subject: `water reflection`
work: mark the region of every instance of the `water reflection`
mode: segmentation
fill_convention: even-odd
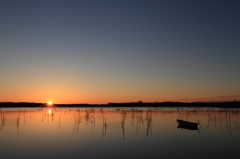
[[[41,122],[46,122],[47,123],[51,122],[57,124],[60,130],[61,125],[61,121],[67,124],[72,120],[73,125],[73,129],[71,134],[78,133],[80,129],[80,125],[82,125],[82,130],[85,127],[89,128],[94,132],[95,125],[98,124],[98,128],[101,124],[103,131],[102,135],[103,137],[107,136],[107,131],[111,131],[111,129],[119,129],[122,133],[124,139],[125,129],[130,129],[130,127],[134,128],[136,133],[137,133],[143,129],[145,129],[146,135],[148,137],[153,135],[153,128],[152,130],[153,119],[158,126],[160,122],[161,128],[168,124],[173,124],[172,122],[179,118],[179,119],[187,121],[192,121],[200,124],[193,129],[188,126],[175,123],[174,127],[189,130],[197,130],[201,128],[201,124],[208,129],[216,129],[216,128],[228,130],[230,135],[232,135],[232,131],[239,130],[240,126],[239,109],[201,108],[80,108],[76,109],[72,108],[54,108],[30,109],[21,109],[17,110],[4,108],[0,110],[0,130],[4,131],[4,127],[13,126],[16,128],[18,134],[19,132],[19,127],[23,125],[27,127],[27,123],[33,119],[37,127],[37,121],[31,116],[37,117],[41,116]],[[163,120],[165,124],[161,124]],[[30,118],[26,118],[27,115]],[[98,120],[96,123],[96,117]]]
[[[63,156],[71,152],[76,153],[80,150],[85,152],[81,155],[95,156],[85,151],[86,147],[91,149],[100,156],[104,156],[100,151],[108,151],[117,152],[116,147],[120,147],[123,151],[128,152],[130,147],[142,152],[134,155],[138,156],[153,157],[159,154],[159,147],[163,148],[162,157],[166,157],[173,149],[177,152],[181,153],[184,148],[183,143],[187,143],[193,147],[187,147],[196,150],[206,144],[202,141],[210,142],[209,146],[204,147],[205,151],[203,154],[215,153],[220,150],[211,150],[213,144],[218,145],[218,149],[226,149],[233,154],[238,152],[230,148],[240,145],[238,141],[240,138],[240,109],[212,108],[62,108],[52,107],[39,109],[31,108],[14,109],[12,108],[0,108],[0,148],[6,152],[10,150],[16,151],[16,154],[24,154],[23,150],[29,149],[20,146],[19,143],[26,143],[31,146],[34,152],[44,148],[44,152],[48,152],[47,148],[62,155]],[[198,123],[198,127],[193,128],[185,125],[178,124],[177,119]],[[145,145],[152,147],[146,151],[140,146]],[[221,144],[222,141],[227,142],[228,146]],[[10,154],[4,153],[7,158]],[[181,147],[175,150],[175,146]],[[124,157],[126,155],[122,154],[120,156]],[[194,145],[197,141],[198,146]],[[49,145],[49,140],[52,143]]]

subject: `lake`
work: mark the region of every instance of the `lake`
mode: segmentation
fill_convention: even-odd
[[[192,158],[234,158],[239,155],[240,139],[240,109],[234,108],[161,108],[156,107],[152,108],[74,108],[41,107],[37,108],[0,108],[0,154],[1,158],[67,158],[151,158]],[[178,124],[177,119],[198,123],[197,127],[193,128],[185,125]]]

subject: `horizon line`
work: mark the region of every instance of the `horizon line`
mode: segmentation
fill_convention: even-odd
[[[236,100],[230,101],[231,100],[227,100],[225,101],[198,101],[188,102],[172,101],[156,102],[144,102],[140,101],[134,102],[117,102],[101,103],[91,103],[93,104],[89,103],[53,103],[54,106],[54,104],[58,105],[56,104],[65,105],[102,105],[119,104],[153,104],[170,103],[187,103],[185,104],[190,103],[188,104],[195,103],[218,103],[235,102],[240,102],[240,100]],[[47,102],[0,102],[0,104],[7,103],[18,104],[22,103],[23,105],[23,103],[28,104],[47,104]]]

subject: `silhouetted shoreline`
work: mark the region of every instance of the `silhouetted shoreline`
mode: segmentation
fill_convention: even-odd
[[[194,102],[190,103],[176,102],[163,102],[145,103],[141,102],[121,103],[117,103],[99,104],[55,104],[51,106],[56,107],[209,107],[228,108],[240,108],[240,102],[238,101],[234,101],[230,102]],[[18,103],[10,102],[3,102],[1,103],[0,104],[0,108],[21,107],[45,107],[48,105],[45,103],[28,103],[22,102]]]

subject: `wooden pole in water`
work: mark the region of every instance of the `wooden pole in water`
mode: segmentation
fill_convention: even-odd
[[[3,119],[2,117],[3,121],[2,119],[3,123],[3,127],[4,125],[4,118],[5,120],[4,115],[3,113]]]
[[[104,137],[104,115],[103,117],[103,128],[102,133],[102,137]],[[101,110],[102,112],[102,109]]]
[[[25,124],[25,109],[24,111],[24,126]]]
[[[201,129],[201,125],[199,121],[198,119],[198,121],[200,128],[198,132],[199,135]]]
[[[201,129],[201,125],[199,121],[199,119],[198,122]]]
[[[220,118],[221,128],[222,130],[222,118],[220,113]]]
[[[215,129],[217,126],[217,118],[215,113]]]
[[[231,128],[231,124],[230,113],[229,115],[229,122],[230,132],[230,136],[232,136]]]
[[[0,121],[1,121],[0,126],[0,130],[1,132],[2,122],[2,114],[0,114]],[[0,109],[1,109],[1,108],[0,107]]]
[[[226,117],[227,123],[226,121],[227,125],[227,131],[228,129],[228,119],[227,114],[226,112]]]
[[[59,117],[59,130],[60,128],[60,115]]]
[[[104,124],[105,128],[105,137],[106,135],[106,128],[107,130],[106,125],[107,127],[106,123],[107,125],[106,120],[106,116],[105,118],[105,126]]]

